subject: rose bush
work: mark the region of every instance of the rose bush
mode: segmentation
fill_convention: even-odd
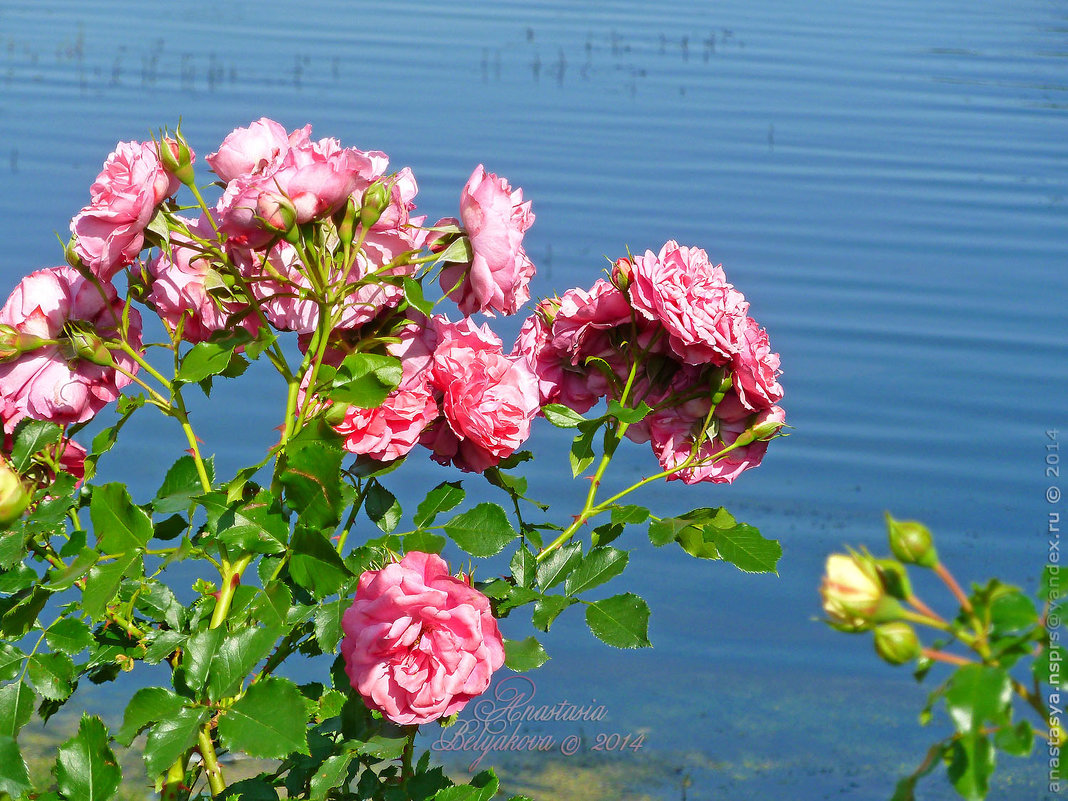
[[[263,119],[232,132],[206,160],[218,181],[197,183],[193,152],[180,133],[117,146],[91,190],[91,203],[74,217],[66,266],[36,271],[20,282],[0,312],[0,407],[5,433],[0,498],[0,794],[66,801],[109,798],[121,782],[113,745],[127,747],[143,731],[146,769],[164,801],[190,798],[425,799],[490,798],[499,786],[489,770],[462,788],[414,751],[418,727],[448,720],[487,688],[497,669],[534,670],[549,657],[539,638],[575,606],[594,636],[617,648],[647,647],[650,609],[637,594],[602,590],[625,571],[637,537],[756,573],[775,571],[782,548],[720,507],[657,515],[623,499],[656,478],[727,484],[757,464],[785,425],[778,359],[744,299],[702,250],[669,242],[658,251],[617,260],[610,279],[537,301],[511,351],[477,315],[515,314],[528,301],[534,268],[523,241],[535,217],[521,190],[479,165],[460,192],[457,214],[429,226],[416,209],[418,186],[411,169],[390,170],[388,157]],[[269,363],[284,390],[276,443],[233,475],[219,475],[186,399],[242,376],[255,359]],[[35,709],[46,719],[76,694],[80,681],[108,682],[131,670],[168,680],[134,693],[117,728],[89,715],[56,757],[54,796],[33,785],[17,737]],[[130,417],[152,406],[180,429],[187,450],[161,475],[155,495],[136,500],[125,483],[93,481]],[[581,509],[566,517],[533,499],[521,468],[540,417],[570,433],[569,467],[586,480]],[[394,471],[420,454],[461,471],[408,503],[411,481],[398,499]],[[642,480],[612,487],[610,465],[625,440],[650,444],[656,459]],[[274,760],[277,767],[231,785],[219,760],[220,750]],[[299,684],[278,670],[296,657],[333,656],[333,669]],[[482,560],[507,550],[507,562],[452,576],[441,553]],[[195,562],[191,602],[179,602],[170,565]],[[451,300],[461,312],[457,321],[436,307]],[[221,190],[213,205],[200,192],[214,184]]]

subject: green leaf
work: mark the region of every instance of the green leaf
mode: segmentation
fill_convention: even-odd
[[[354,752],[347,752],[332,755],[325,760],[312,777],[310,781],[310,799],[324,799],[331,790],[342,788],[348,773],[349,766],[356,756]]]
[[[17,648],[9,643],[0,641],[0,681],[6,681],[12,679],[19,674],[25,654]]]
[[[541,411],[547,420],[555,426],[562,428],[573,428],[590,421],[577,412],[561,404],[548,404],[541,407]]]
[[[535,555],[524,545],[520,545],[510,562],[511,573],[518,586],[528,588],[533,586],[536,578],[537,561]]]
[[[551,595],[546,595],[536,602],[532,616],[532,624],[540,631],[547,632],[552,624],[562,611],[576,602],[567,596]]]
[[[219,374],[226,370],[229,365],[234,349],[239,343],[234,340],[219,342],[202,342],[194,345],[182,359],[177,379],[187,383],[197,383],[211,376]]]
[[[505,666],[517,672],[523,672],[538,668],[550,658],[536,638],[532,636],[521,640],[505,640]]]
[[[564,580],[581,561],[582,557],[582,545],[578,542],[573,542],[559,548],[551,553],[536,568],[538,587],[543,591],[547,590]]]
[[[206,686],[213,659],[221,646],[226,633],[222,627],[197,632],[189,638],[183,651],[180,669],[176,676],[193,694],[198,696]]]
[[[145,745],[144,756],[146,771],[150,777],[154,778],[166,772],[173,763],[189,748],[195,743],[200,726],[207,720],[210,714],[210,709],[203,707],[187,707],[182,708],[170,716],[162,719],[150,729]]]
[[[93,489],[90,505],[90,514],[100,549],[108,553],[121,553],[145,547],[153,534],[151,518],[141,509],[134,505],[124,485],[117,483],[111,483]]]
[[[591,550],[568,576],[565,582],[565,591],[567,595],[576,595],[606,582],[621,573],[625,568],[629,559],[629,553],[610,547],[599,547]]]
[[[279,801],[278,793],[269,780],[259,777],[254,777],[232,783],[227,785],[222,796],[223,801],[272,801]]]
[[[950,760],[947,769],[947,776],[959,794],[968,801],[981,801],[986,798],[989,788],[989,779],[995,768],[996,753],[987,737],[977,732],[969,732],[953,743],[949,755]]]
[[[649,510],[644,507],[636,505],[618,505],[612,507],[611,516],[612,523],[627,525],[628,524],[643,524],[649,517]]]
[[[7,794],[16,799],[21,797],[24,792],[32,789],[32,784],[28,772],[26,763],[15,740],[5,735],[0,735],[0,794]]]
[[[638,596],[631,593],[627,593],[589,604],[586,611],[586,622],[593,633],[602,641],[611,646],[619,648],[630,648],[649,647],[648,632],[649,609],[645,601]]]
[[[116,793],[121,781],[121,771],[114,754],[108,744],[108,731],[101,718],[84,715],[81,721],[77,735],[59,747],[55,770],[59,793],[72,801],[105,801]]]
[[[572,470],[573,476],[577,478],[591,465],[595,458],[593,447],[593,442],[599,426],[584,424],[580,429],[581,433],[574,438],[569,453],[569,459]]]
[[[23,560],[27,553],[26,540],[26,531],[20,528],[15,528],[0,532],[0,568],[9,569]]]
[[[38,693],[49,700],[62,701],[69,697],[73,690],[74,668],[73,662],[66,654],[58,653],[51,653],[45,654],[39,653],[29,658],[27,674],[31,682]]]
[[[313,616],[315,636],[323,653],[332,653],[336,651],[338,643],[342,636],[341,620],[344,612],[350,604],[349,599],[343,598],[336,601],[321,605],[316,610]]]
[[[400,520],[402,512],[401,506],[394,495],[377,481],[372,480],[371,484],[368,488],[364,503],[364,509],[369,518],[384,532],[388,534],[396,528]]]
[[[487,557],[498,553],[517,536],[501,506],[491,503],[482,503],[453,518],[444,527],[445,533],[462,549],[475,557]]]
[[[448,542],[444,537],[439,536],[427,531],[416,531],[402,537],[403,548],[405,552],[420,551],[419,552],[440,554]]]
[[[312,592],[316,598],[323,598],[336,592],[352,575],[330,542],[319,532],[298,526],[293,536],[291,547],[292,553],[289,567],[290,573],[296,583]]]
[[[0,737],[17,737],[20,730],[31,718],[36,697],[31,688],[24,681],[18,681],[0,687]]]
[[[420,283],[409,276],[403,276],[402,280],[402,284],[406,300],[409,304],[429,318],[433,313],[433,304],[425,298]]]
[[[442,789],[435,794],[434,801],[489,801],[497,795],[499,788],[499,782],[492,770],[486,770],[474,777],[469,785],[459,785]]]
[[[219,719],[218,729],[221,740],[231,750],[244,752],[256,758],[281,759],[295,752],[309,754],[307,738],[307,712],[300,690],[289,680],[277,677],[267,677],[249,688],[245,695]]]
[[[621,536],[625,528],[623,524],[615,523],[606,523],[595,528],[591,533],[591,544],[594,546],[601,546],[606,545]]]
[[[161,687],[146,687],[138,690],[126,706],[122,726],[114,739],[127,748],[141,731],[154,723],[175,717],[184,705],[186,700],[169,690]]]
[[[342,451],[326,442],[310,438],[316,434],[302,432],[291,443],[287,451],[286,465],[280,476],[281,483],[285,486],[287,503],[308,526],[319,528],[333,528],[339,522],[341,506],[340,475]]]
[[[99,552],[87,547],[81,549],[75,559],[64,568],[51,573],[48,582],[45,586],[52,592],[59,592],[67,589],[88,572],[96,563],[100,556]]]
[[[960,667],[950,679],[945,694],[946,707],[958,732],[965,733],[979,731],[986,720],[1000,726],[1007,721],[1012,695],[1011,680],[1006,669],[976,664]]]
[[[995,735],[995,746],[1011,755],[1018,756],[1028,756],[1033,749],[1035,737],[1033,728],[1030,722],[1024,719],[1012,727],[1001,727]]]
[[[51,649],[68,655],[73,656],[92,646],[94,642],[90,629],[84,622],[73,618],[63,618],[52,624],[46,633],[46,641]]]
[[[375,735],[355,748],[356,752],[360,754],[370,756],[379,760],[392,760],[400,757],[406,744],[406,738],[390,737],[379,735]]]
[[[993,599],[989,607],[991,626],[991,637],[996,638],[1012,634],[1029,632],[1038,621],[1038,615],[1033,601],[1021,591],[1007,591]]]
[[[211,658],[207,687],[209,700],[218,701],[238,691],[243,681],[257,663],[266,657],[279,637],[279,630],[270,628],[248,628],[229,635],[221,642]]]
[[[95,565],[89,572],[83,595],[83,609],[94,620],[101,619],[107,606],[115,597],[123,577],[140,577],[143,572],[143,557],[140,552],[134,551],[127,553],[113,562]]]
[[[332,400],[364,408],[374,408],[380,406],[388,394],[397,387],[402,377],[401,363],[396,357],[366,353],[352,353],[346,357],[337,369],[328,397]]]
[[[4,600],[8,607],[0,620],[0,633],[12,640],[16,640],[28,632],[36,623],[38,617],[48,600],[50,593],[39,587],[21,590]]]
[[[422,528],[431,524],[438,514],[449,511],[457,506],[463,501],[465,494],[460,481],[454,482],[443,482],[430,491],[424,499],[419,504],[413,522],[416,528]]]
[[[10,457],[12,465],[16,471],[22,473],[29,467],[33,456],[50,446],[60,442],[62,438],[62,430],[56,423],[26,418],[16,426],[13,438],[13,443]]]
[[[188,638],[187,636],[175,631],[159,631],[149,635],[149,642],[143,658],[146,663],[153,665],[158,664],[169,657],[177,649],[183,647]]]
[[[617,400],[611,399],[608,403],[607,409],[609,414],[623,423],[632,424],[639,422],[645,418],[653,410],[643,401],[636,407],[623,407]]]
[[[194,458],[189,455],[184,455],[175,462],[168,471],[153,503],[153,509],[158,514],[168,514],[187,511],[195,498],[204,492]],[[206,463],[209,479],[214,480],[214,472],[211,458]]]
[[[241,551],[257,553],[280,553],[284,551],[289,539],[289,526],[275,497],[268,490],[260,490],[252,500],[224,506],[219,494],[213,493],[200,499],[209,513],[209,521],[215,516],[218,540],[226,546]]]
[[[730,528],[721,528],[714,523],[703,529],[706,537],[710,535],[721,557],[745,572],[756,573],[777,573],[777,563],[782,554],[782,547],[777,541],[764,538],[756,528],[745,524],[738,524]]]

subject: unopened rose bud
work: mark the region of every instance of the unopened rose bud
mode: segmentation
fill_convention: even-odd
[[[4,459],[0,459],[0,526],[6,526],[20,517],[30,503],[31,497],[19,476]]]
[[[76,237],[72,235],[64,249],[64,257],[66,262],[72,267],[82,272],[86,269],[84,264],[75,249]]]
[[[885,514],[888,529],[890,549],[897,558],[903,562],[929,568],[934,567],[938,562],[938,557],[930,530],[922,524],[916,521],[897,521],[889,513]]]
[[[0,363],[14,360],[23,354],[36,349],[45,345],[47,341],[34,335],[24,333],[10,325],[0,324]]]
[[[296,210],[291,200],[276,192],[268,191],[260,194],[257,200],[256,214],[266,229],[279,234],[286,234],[294,228],[296,221]]]
[[[885,590],[891,597],[902,600],[912,597],[911,585],[904,565],[894,559],[876,559],[875,563],[880,579]]]
[[[547,326],[551,327],[561,307],[561,302],[559,298],[555,297],[546,298],[540,301],[537,305],[535,311],[541,318]]]
[[[825,573],[819,590],[823,601],[823,607],[833,627],[846,631],[865,631],[877,623],[892,620],[900,614],[901,608],[897,601],[888,596],[883,586],[873,559],[861,554],[833,554],[827,558]]]
[[[194,156],[190,147],[179,131],[175,133],[176,138],[164,137],[159,144],[159,154],[160,160],[165,170],[187,186],[191,186],[194,181],[194,171],[192,165],[194,160]]]
[[[114,360],[104,342],[94,332],[79,328],[68,328],[66,332],[66,340],[70,353],[77,358],[98,365],[108,367],[114,366]]]
[[[356,233],[356,224],[360,210],[354,197],[350,196],[347,200],[340,213],[339,217],[336,217],[337,233],[342,246],[349,246],[354,241]]]
[[[620,258],[614,263],[611,278],[611,283],[618,289],[623,292],[627,291],[631,282],[631,275],[633,264],[629,258]]]
[[[391,193],[386,184],[381,181],[376,181],[370,185],[364,193],[360,210],[360,223],[366,229],[372,227],[380,218],[389,205],[391,198]]]
[[[336,426],[344,422],[347,413],[349,409],[349,405],[344,403],[333,402],[326,410],[323,416],[324,421],[331,426]]]
[[[880,624],[874,628],[874,647],[879,656],[885,661],[893,665],[900,665],[912,661],[921,655],[922,648],[918,638],[912,626],[904,622],[897,621]]]
[[[784,424],[781,420],[766,418],[755,423],[739,435],[737,441],[739,446],[747,445],[755,441],[762,441],[769,440],[775,436],[782,428]]]

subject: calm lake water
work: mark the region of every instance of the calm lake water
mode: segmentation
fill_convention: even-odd
[[[944,558],[964,580],[993,575],[1032,588],[1046,557],[1045,430],[1068,427],[1064,398],[1068,387],[1068,214],[1068,7],[1058,0],[881,0],[877,2],[630,2],[365,3],[361,2],[136,4],[5,0],[0,7],[0,272],[4,294],[27,272],[62,260],[54,235],[86,201],[89,184],[116,141],[146,138],[149,129],[177,122],[202,156],[233,128],[265,115],[359,147],[384,150],[419,177],[419,207],[434,218],[455,212],[459,189],[477,162],[522,186],[538,217],[526,241],[539,270],[535,295],[592,283],[609,257],[660,246],[669,237],[705,247],[747,297],[782,357],[791,438],[773,445],[764,465],[731,487],[652,487],[644,500],[663,511],[722,504],[784,544],[779,576],[744,576],[728,566],[695,562],[675,548],[655,552],[636,530],[621,542],[633,552],[627,583],[652,605],[651,652],[615,652],[593,640],[576,609],[565,615],[545,642],[554,659],[534,674],[538,703],[604,704],[603,722],[557,726],[560,735],[645,732],[643,750],[560,758],[489,754],[483,764],[544,773],[527,786],[536,798],[555,798],[548,775],[617,776],[633,797],[690,798],[888,799],[895,782],[949,726],[940,715],[927,732],[914,724],[926,690],[874,658],[868,638],[847,639],[820,625],[816,590],[826,553],[847,543],[884,549],[882,511],[928,521]],[[283,390],[261,370],[194,410],[198,430],[224,473],[254,460],[275,434]],[[147,413],[102,471],[107,479],[136,464],[142,498],[153,493],[182,439]],[[531,474],[532,495],[553,499],[557,520],[577,511],[580,488],[563,481],[565,439],[547,426],[535,432],[539,464]],[[1045,798],[1044,759],[1003,761],[991,798]],[[649,473],[654,463],[646,448],[633,447],[612,474],[619,483]],[[437,482],[444,473],[416,457],[405,483]],[[938,777],[928,781],[921,798],[954,798]],[[937,587],[922,586],[930,604],[944,601]],[[526,636],[516,621],[506,621],[505,634]],[[506,320],[498,329],[508,340],[517,324]]]

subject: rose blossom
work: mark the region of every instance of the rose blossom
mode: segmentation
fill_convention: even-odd
[[[675,241],[668,241],[657,255],[648,250],[643,256],[636,256],[631,270],[629,293],[634,309],[648,320],[658,322],[666,330],[670,347],[682,361],[691,364],[726,364],[739,349],[739,340],[749,305],[742,294],[727,282],[722,267],[711,265],[704,250],[679,246]]]
[[[176,192],[180,184],[177,178],[167,173],[159,159],[157,144],[150,142],[122,142],[109,156],[90,190],[91,202],[72,219],[70,229],[75,236],[74,250],[80,259],[102,280],[108,280],[123,267],[131,263],[144,246],[144,231],[162,200]]]
[[[392,461],[409,453],[418,441],[422,433],[438,415],[438,409],[432,393],[425,382],[391,391],[380,406],[367,409],[350,406],[346,411],[344,420],[333,428],[345,437],[343,446],[348,452],[365,455],[380,461]]]
[[[104,339],[116,339],[124,305],[111,285],[103,284],[106,300],[95,286],[70,266],[41,269],[22,279],[0,311],[0,324],[8,325],[23,334],[55,342],[26,352],[12,361],[0,365],[0,391],[6,411],[61,424],[83,422],[95,415],[103,406],[117,398],[120,392],[132,379],[112,367],[93,363],[77,353],[72,335],[82,333]],[[129,344],[135,348],[140,348],[141,319],[136,309],[129,309]],[[134,360],[119,350],[110,354],[115,363],[129,373],[136,373],[138,366]]]
[[[473,255],[470,265],[450,264],[443,269],[439,280],[441,287],[454,300],[465,315],[480,311],[492,316],[494,311],[512,315],[529,297],[528,283],[536,270],[522,247],[523,235],[535,221],[530,202],[523,202],[521,189],[513,190],[506,180],[484,170],[483,165],[478,165],[462,191],[460,207],[462,225],[469,238]]]
[[[254,335],[259,327],[255,314],[245,314],[238,323],[233,323],[234,316],[247,307],[234,301],[225,301],[208,294],[209,282],[213,275],[211,259],[196,248],[194,241],[177,232],[171,232],[169,251],[166,246],[145,264],[152,282],[148,302],[172,331],[182,324],[182,339],[194,343],[205,341],[213,332],[242,326]],[[193,234],[210,240],[214,238],[214,233],[206,219],[202,217],[200,221],[184,220]],[[221,282],[220,276],[214,275],[215,280]]]
[[[265,172],[284,157],[290,148],[289,136],[282,125],[267,118],[263,117],[244,128],[237,128],[226,137],[221,144],[218,151],[207,156],[206,160],[219,178],[228,183],[239,175]]]
[[[747,408],[755,411],[769,407],[782,399],[784,392],[777,379],[780,372],[780,355],[771,351],[767,333],[753,318],[746,318],[739,342],[739,350],[734,355],[732,362],[735,386],[740,400]]]
[[[681,480],[688,485],[708,481],[715,483],[731,483],[744,471],[759,465],[768,447],[767,440],[755,440],[727,452],[721,458],[714,458],[736,442],[743,433],[755,426],[774,429],[781,426],[785,419],[785,412],[777,405],[752,416],[732,394],[728,393],[716,411],[717,430],[714,436],[706,436],[696,453],[697,463],[669,475],[668,480]],[[693,403],[678,407],[669,407],[648,417],[648,430],[651,444],[664,470],[676,469],[689,458],[694,449],[696,438],[705,415],[700,413],[701,403]],[[705,399],[702,405],[706,413],[710,403]]]
[[[451,576],[446,563],[437,555],[412,551],[398,562],[361,574],[354,602],[341,618],[344,635],[340,648],[349,680],[368,705],[399,725],[419,725],[453,715],[488,688],[492,673],[504,664],[503,641],[486,596],[471,587],[467,581]]]
[[[441,394],[441,408],[445,419],[424,434],[422,443],[434,451],[434,459],[442,464],[453,463],[465,471],[482,472],[516,451],[529,436],[532,419],[540,409],[538,380],[523,358],[504,356],[499,339],[485,326],[476,327],[467,319],[455,325],[443,318],[435,318],[431,323],[437,331],[440,343],[435,351],[430,373],[430,386]]]

